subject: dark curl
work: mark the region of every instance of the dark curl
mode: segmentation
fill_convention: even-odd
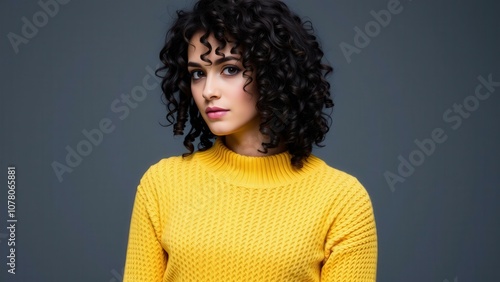
[[[167,34],[165,45],[159,53],[163,66],[157,70],[157,75],[162,78],[162,88],[168,113],[166,117],[169,125],[173,125],[174,135],[183,135],[187,121],[191,127],[183,142],[185,147],[190,151],[183,156],[191,154],[194,150],[193,142],[199,137],[198,150],[205,150],[211,147],[214,136],[203,119],[193,99],[190,87],[191,79],[187,66],[187,51],[191,37],[198,31],[205,32],[200,41],[212,51],[212,47],[206,40],[211,33],[221,44],[215,49],[216,53],[228,43],[234,46],[230,52],[240,54],[247,85],[253,81],[249,74],[254,73],[259,95],[257,106],[261,119],[260,132],[269,138],[268,142],[261,143],[266,154],[269,148],[276,148],[282,141],[292,156],[291,161],[292,165],[298,168],[302,167],[303,161],[311,154],[313,143],[319,147],[329,129],[329,116],[323,112],[324,108],[333,108],[334,104],[330,96],[330,83],[324,78],[333,71],[331,66],[322,62],[324,54],[320,48],[310,22],[304,22],[281,1],[273,0],[199,0],[192,11],[177,11],[177,18]],[[203,55],[201,59],[206,60]]]

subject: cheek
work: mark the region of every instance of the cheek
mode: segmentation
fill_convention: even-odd
[[[259,94],[257,90],[254,82],[244,88],[246,83],[246,79],[242,78],[239,82],[237,87],[236,87],[232,89],[236,92],[233,93],[239,93],[239,96],[242,101],[255,104],[256,103],[258,98],[258,94]]]
[[[191,92],[193,97],[196,96],[197,92],[196,93],[197,89],[196,85],[191,82],[190,87]]]
[[[200,100],[201,97],[202,99],[200,87],[195,84],[191,84],[190,88],[191,90],[191,94],[194,100],[196,101]]]
[[[259,97],[259,93],[256,86],[255,87],[255,83],[253,83],[246,88],[248,92],[249,93],[245,92],[245,96],[246,96],[248,102],[254,104],[252,105],[256,105],[257,102]]]
[[[204,98],[201,96],[201,92],[195,87],[191,86],[191,94],[196,106],[197,106],[199,110],[200,108],[203,104],[203,102]],[[201,113],[201,110],[200,111]]]

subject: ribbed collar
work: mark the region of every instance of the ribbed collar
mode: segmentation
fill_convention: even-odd
[[[269,156],[257,157],[240,155],[232,151],[225,146],[219,137],[214,144],[209,150],[195,153],[192,160],[196,160],[211,173],[227,182],[240,186],[255,187],[269,187],[280,186],[295,182],[316,171],[320,168],[326,165],[322,160],[312,155],[304,162],[304,166],[300,169],[295,169],[291,164],[291,155],[287,152],[276,154]]]

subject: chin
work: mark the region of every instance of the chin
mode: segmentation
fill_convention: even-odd
[[[213,135],[220,137],[221,136],[226,136],[230,134],[231,133],[226,132],[228,131],[213,130],[209,130],[211,131]]]
[[[209,127],[210,131],[216,136],[225,136],[230,135],[236,131],[227,128],[223,128],[215,126]]]

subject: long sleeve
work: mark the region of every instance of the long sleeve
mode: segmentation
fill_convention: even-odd
[[[152,182],[148,181],[145,175],[137,189],[131,219],[130,227],[123,282],[144,281],[151,282],[162,281],[167,262],[167,254],[163,249],[161,243],[161,238],[162,230],[160,222],[160,213],[158,210],[158,199],[155,199],[155,194],[145,188],[151,188]]]
[[[326,250],[326,261],[322,268],[321,277],[321,281],[376,281],[377,259],[377,238],[375,222],[373,211],[370,199],[365,189],[357,181],[350,189],[352,193],[346,193],[339,200],[341,206],[336,209],[338,212],[332,225],[327,239]]]

